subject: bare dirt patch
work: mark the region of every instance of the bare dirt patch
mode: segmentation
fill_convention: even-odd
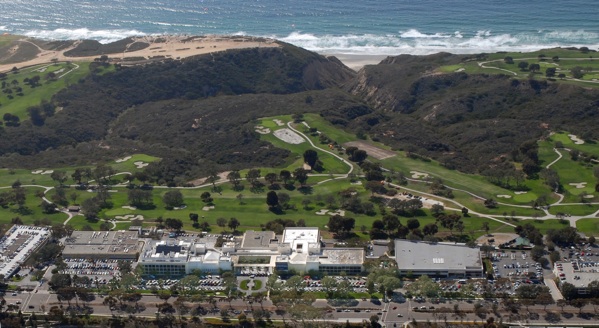
[[[424,173],[416,171],[411,171],[409,172],[413,175],[411,176],[414,180],[415,179],[427,178],[429,176],[428,173]]]
[[[283,141],[290,144],[300,144],[304,142],[306,141],[300,136],[300,135],[293,131],[287,128],[282,128],[284,129],[280,129],[273,132],[273,135]]]
[[[578,183],[570,183],[567,185],[573,186],[578,189],[581,189],[586,187],[587,182],[582,182]]]
[[[575,135],[573,134],[569,134],[568,136],[574,143],[574,144],[578,145],[580,144],[584,144],[584,140],[583,140],[579,138]]]
[[[389,158],[395,156],[396,154],[395,152],[383,149],[372,145],[364,141],[351,141],[342,145],[346,148],[349,147],[356,147],[367,152],[368,155],[373,157],[376,159],[381,160]]]
[[[489,235],[484,235],[478,238],[476,241],[478,244],[482,244],[489,243],[488,239],[495,239],[493,240],[495,241],[490,244],[499,245],[504,244],[518,237],[518,235],[517,234],[509,233],[493,233]]]

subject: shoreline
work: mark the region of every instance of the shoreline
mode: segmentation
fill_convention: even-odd
[[[323,53],[318,53],[321,55],[329,57],[329,56],[333,56],[340,60],[344,65],[357,72],[365,66],[368,65],[375,65],[379,63],[383,60],[391,56],[387,55],[374,55],[352,54],[345,54]]]

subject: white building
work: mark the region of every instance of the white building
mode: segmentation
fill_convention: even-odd
[[[191,273],[195,270],[210,273],[217,273],[221,271],[232,270],[232,265],[231,258],[216,249],[207,247],[205,243],[196,243],[191,241],[170,239],[172,240],[150,241],[147,242],[139,258],[138,265],[142,267],[145,274],[158,277],[178,277]]]
[[[277,236],[273,231],[247,231],[242,238],[225,242],[219,250],[214,247],[214,243],[201,242],[196,239],[171,239],[159,241],[148,241],[145,246],[139,258],[138,264],[144,269],[145,274],[158,277],[176,277],[191,273],[195,270],[208,273],[216,273],[235,269],[236,273],[244,275],[259,274],[270,274],[276,271],[294,271],[299,272],[320,271],[332,274],[338,274],[342,272],[349,274],[359,274],[363,269],[362,265],[364,260],[365,252],[362,248],[322,248],[319,228],[294,228],[285,229],[284,234]]]
[[[418,242],[399,239],[395,241],[395,256],[400,274],[405,276],[409,274],[415,276],[427,275],[437,277],[465,278],[470,277],[483,277],[483,267],[480,250],[479,248],[473,248],[469,247],[464,244],[450,243],[440,243]]]

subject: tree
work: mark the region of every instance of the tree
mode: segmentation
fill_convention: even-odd
[[[95,198],[88,198],[83,201],[81,205],[81,211],[87,219],[96,219],[99,212],[101,208],[99,203],[97,199]]]
[[[531,63],[528,68],[529,70],[530,71],[534,73],[535,72],[539,70],[540,70],[540,65],[536,63]]]
[[[237,228],[238,227],[240,226],[240,222],[235,218],[234,217],[229,219],[227,226],[235,232]]]
[[[339,215],[334,215],[329,217],[328,225],[329,231],[339,235],[344,236],[348,233],[354,228],[355,224],[355,219],[351,218],[347,218]]]
[[[295,180],[299,182],[303,187],[308,178],[308,172],[302,168],[298,168],[294,171],[293,175]]]
[[[134,189],[130,189],[128,192],[128,196],[129,204],[133,206],[139,206],[137,207],[152,205],[153,202],[152,193],[150,190]]]
[[[178,207],[184,204],[184,200],[181,191],[177,190],[171,190],[166,192],[163,196],[162,200],[166,207],[171,209],[175,207]]]
[[[216,225],[222,228],[227,225],[227,219],[221,217],[221,218],[216,219]]]
[[[289,181],[292,179],[292,175],[290,171],[286,170],[281,170],[279,174],[279,178],[282,182],[283,180],[284,185],[288,185]]]
[[[524,71],[529,67],[529,63],[525,61],[522,61],[518,63],[518,69],[519,67],[521,71]]]
[[[401,224],[398,217],[394,215],[390,214],[383,216],[382,222],[383,222],[385,230],[387,231],[387,234],[391,234],[391,232],[396,230]]]
[[[283,192],[280,192],[276,195],[278,195],[278,202],[281,207],[285,209],[289,208],[291,206],[289,205],[290,199],[290,195],[288,194]]]
[[[506,56],[504,59],[504,63],[509,64],[514,64],[514,61],[512,57],[510,56]]]
[[[594,236],[590,236],[588,239],[589,244],[594,245],[596,242],[596,238]]]
[[[580,79],[584,76],[584,75],[582,67],[578,66],[572,68],[570,72],[573,77],[573,78]]]
[[[250,169],[246,174],[246,179],[254,188],[258,186],[260,183],[259,184],[259,179],[261,176],[261,170],[259,169]]]
[[[200,196],[201,200],[205,203],[207,203],[209,204],[213,202],[213,198],[212,198],[210,193],[208,192],[203,192]]]
[[[408,229],[412,230],[416,229],[420,227],[420,221],[419,223],[418,219],[412,218],[414,219],[410,219],[407,221],[407,225]]]
[[[67,179],[68,178],[66,172],[62,171],[53,171],[50,176],[52,180],[53,180],[59,183],[60,186],[64,185],[63,184]]]
[[[238,190],[240,185],[241,179],[241,178],[240,174],[238,170],[234,170],[230,172],[229,172],[227,176],[227,178],[234,188],[234,190]]]
[[[278,176],[276,173],[270,172],[265,175],[264,179],[272,186],[278,181]]]
[[[579,296],[576,287],[572,284],[567,282],[563,282],[560,289],[564,298],[567,300],[572,300]]]
[[[443,205],[437,204],[433,204],[431,207],[431,214],[435,217],[443,213],[444,209]]]
[[[556,68],[552,67],[550,67],[546,69],[545,74],[547,77],[551,78],[555,76],[556,74]]]
[[[180,219],[168,218],[165,221],[165,226],[170,229],[173,230],[179,231],[183,226],[183,224],[181,220]]]
[[[489,223],[490,222],[484,221],[482,224],[482,228],[485,232],[486,235],[490,234],[489,233],[490,228]]]
[[[276,192],[274,191],[270,191],[267,193],[266,202],[270,209],[271,208],[277,208],[279,205],[279,198]]]
[[[484,201],[484,205],[488,208],[496,208],[497,206],[497,200],[496,202],[493,198],[489,198]]]
[[[435,235],[438,231],[438,226],[435,224],[431,223],[424,226],[422,231],[424,235],[431,236]]]
[[[318,154],[315,150],[311,149],[307,149],[303,154],[304,162],[308,164],[311,168],[314,168],[318,159]]]

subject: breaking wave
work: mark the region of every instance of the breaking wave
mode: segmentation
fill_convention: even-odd
[[[324,35],[320,36],[308,33],[294,32],[278,39],[319,53],[334,54],[387,55],[408,54],[423,55],[441,52],[447,52],[461,54],[504,51],[516,51],[529,52],[545,48],[560,47],[580,47],[599,48],[599,34],[582,30],[574,31],[540,31],[532,33],[512,34],[496,34],[489,30],[484,30],[468,33],[461,31],[456,31],[452,33],[423,33],[415,29],[411,29],[397,34],[379,35],[370,34],[358,35]]]

